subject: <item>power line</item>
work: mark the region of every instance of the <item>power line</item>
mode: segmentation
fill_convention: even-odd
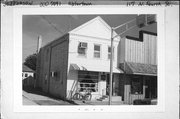
[[[47,20],[47,23],[51,26],[58,32],[62,34],[65,33],[63,31],[58,29],[53,23],[48,20],[45,16],[41,15],[40,15],[46,22]]]

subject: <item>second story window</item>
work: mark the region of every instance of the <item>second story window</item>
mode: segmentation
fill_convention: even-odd
[[[100,58],[100,45],[94,45],[94,57],[96,58]]]
[[[88,44],[84,42],[80,42],[78,46],[78,54],[82,56],[86,56],[87,45]]]
[[[111,57],[111,48],[112,47],[108,46],[108,59],[112,58]],[[114,46],[113,48],[113,53],[114,51]],[[113,55],[113,60],[114,58],[114,53]]]

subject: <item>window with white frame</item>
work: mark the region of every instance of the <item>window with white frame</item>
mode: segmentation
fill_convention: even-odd
[[[108,59],[112,58],[111,57],[111,48],[112,47],[108,46]],[[114,46],[113,48],[113,60],[114,58]]]
[[[87,45],[88,44],[84,42],[80,42],[78,46],[78,54],[82,56],[86,56]]]
[[[100,45],[94,45],[94,57],[96,58],[100,58],[101,53],[101,49]]]
[[[78,71],[78,90],[81,92],[88,90],[90,90],[92,92],[98,92],[98,85],[99,73],[97,72],[81,71]]]

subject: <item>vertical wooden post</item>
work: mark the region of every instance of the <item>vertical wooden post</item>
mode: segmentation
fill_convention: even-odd
[[[113,70],[113,28],[111,28],[111,52],[110,65],[110,80],[109,93],[109,105],[113,104],[112,103],[112,84]]]

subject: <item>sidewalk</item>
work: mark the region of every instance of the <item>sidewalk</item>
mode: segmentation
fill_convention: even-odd
[[[69,102],[58,99],[54,99],[46,96],[36,94],[25,92],[27,91],[23,91],[23,105],[75,105],[71,103],[69,103]],[[109,105],[109,102],[107,101],[95,101],[97,100],[90,101],[74,100],[74,103],[78,105]],[[111,103],[113,104],[111,105],[124,105],[122,101],[115,101]]]
[[[23,105],[39,105],[29,99],[27,97],[23,96]]]
[[[23,105],[109,105],[109,101],[107,100],[100,101],[98,100],[85,101],[79,100],[62,100],[55,97],[52,97],[52,96],[45,93],[40,90],[32,88],[27,88],[23,90]],[[112,101],[112,105],[124,105],[123,102],[124,101],[119,101],[119,99],[115,99],[117,100]],[[117,98],[116,96],[115,98]]]
[[[23,91],[23,98],[24,96],[23,101],[23,105],[73,105],[70,103],[62,100],[56,99],[54,99],[49,97],[36,94],[25,92],[27,91]]]
[[[107,101],[95,101],[97,100],[89,101],[81,101],[77,100],[73,102],[77,103],[75,104],[82,105],[109,105],[109,102]],[[122,105],[126,105],[122,103],[124,102],[120,101],[112,101],[112,105]]]

